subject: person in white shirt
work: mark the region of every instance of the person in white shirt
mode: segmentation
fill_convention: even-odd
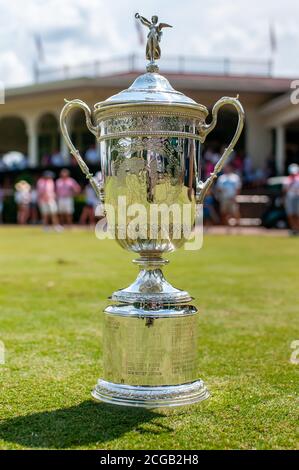
[[[238,194],[240,193],[241,186],[241,180],[238,174],[234,172],[232,165],[227,165],[224,169],[224,173],[220,176],[217,182],[216,188],[220,205],[220,210],[221,220],[224,225],[229,225],[229,222],[232,217],[236,219],[236,222],[238,225],[240,217],[239,206],[236,199]]]
[[[17,205],[17,220],[18,224],[24,225],[27,223],[30,216],[31,191],[31,186],[26,180],[22,180],[15,184],[15,201]]]

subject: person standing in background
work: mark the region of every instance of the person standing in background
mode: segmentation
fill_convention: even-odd
[[[58,202],[58,211],[60,219],[60,223],[71,226],[73,222],[74,204],[74,195],[81,193],[81,188],[77,182],[70,176],[70,172],[66,169],[62,169],[60,173],[60,177],[56,180],[56,190]]]
[[[82,211],[80,218],[80,224],[84,225],[88,223],[91,226],[95,224],[96,219],[100,219],[104,217],[104,205],[105,204],[101,203],[90,184],[88,183],[85,188],[85,205]],[[104,183],[103,178],[101,171],[96,173],[95,178],[96,182],[102,187]]]
[[[299,235],[299,166],[296,164],[291,164],[288,169],[289,175],[286,180],[284,187],[285,199],[285,207],[287,215],[290,228],[290,235]]]
[[[205,198],[203,206],[203,210],[204,222],[205,226],[209,226],[216,225],[219,223],[219,217],[216,211],[215,206],[215,199],[212,190],[210,189],[207,194]]]
[[[58,150],[56,150],[52,155],[50,159],[51,166],[52,165],[56,167],[61,167],[65,165],[64,159],[60,151]]]
[[[221,220],[222,224],[228,226],[229,222],[232,217],[236,219],[236,223],[239,224],[240,216],[239,206],[236,199],[237,195],[240,193],[241,185],[241,180],[238,174],[234,172],[232,165],[229,164],[224,167],[224,172],[219,178],[217,182],[216,188],[220,205],[220,210]]]
[[[56,231],[62,231],[62,228],[59,224],[57,213],[57,207],[56,198],[54,177],[54,173],[50,171],[45,171],[42,176],[37,182],[37,199],[40,210],[42,217],[42,221],[45,229],[47,229],[49,225],[53,225]]]
[[[248,154],[244,154],[243,163],[243,181],[245,185],[251,185],[254,179],[254,173],[251,156]]]
[[[86,225],[87,224],[91,226],[95,225],[95,209],[99,201],[93,189],[90,184],[91,183],[88,183],[85,188],[84,192],[85,196],[85,204],[84,206],[81,214],[79,223],[82,225]]]
[[[38,209],[37,192],[36,188],[32,187],[31,190],[30,212],[30,220],[31,224],[37,224],[38,222]]]
[[[99,164],[100,159],[98,150],[96,146],[97,145],[91,145],[87,150],[85,153],[85,159],[87,163],[93,166],[95,166]]]
[[[31,189],[31,185],[25,180],[22,180],[15,184],[15,201],[17,205],[17,223],[24,226],[28,222],[30,215]]]

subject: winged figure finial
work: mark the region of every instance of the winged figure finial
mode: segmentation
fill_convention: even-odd
[[[151,17],[151,21],[142,16],[137,12],[134,17],[141,22],[145,26],[149,28],[149,32],[147,37],[146,52],[146,57],[150,62],[147,68],[149,72],[150,71],[155,71],[159,70],[157,66],[154,61],[160,59],[161,55],[161,51],[159,43],[160,43],[162,35],[162,29],[168,27],[173,27],[166,23],[158,23],[158,16],[155,15]]]

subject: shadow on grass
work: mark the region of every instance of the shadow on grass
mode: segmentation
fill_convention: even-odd
[[[23,446],[34,448],[56,448],[60,449],[91,444],[98,444],[99,448],[105,448],[105,443],[118,438],[130,431],[134,430],[143,433],[158,434],[172,430],[160,423],[152,423],[149,430],[141,425],[151,422],[153,419],[164,416],[145,409],[138,409],[94,403],[90,401],[86,401],[76,406],[47,412],[40,412],[7,420],[0,425],[0,438],[8,442],[13,442]]]

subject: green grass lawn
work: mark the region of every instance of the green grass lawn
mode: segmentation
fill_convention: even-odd
[[[299,276],[299,240],[282,237],[233,236],[206,236],[203,249],[198,252],[180,251],[170,256],[171,264],[166,270],[167,278],[176,286],[187,289],[196,299],[195,303],[201,312],[199,325],[200,342],[198,354],[200,377],[204,379],[213,395],[209,400],[199,404],[175,409],[152,411],[97,404],[90,399],[90,392],[101,374],[102,312],[112,291],[128,284],[136,277],[136,268],[130,261],[132,257],[111,241],[98,241],[91,231],[73,231],[61,234],[43,232],[39,229],[0,228],[0,338],[6,345],[6,364],[0,366],[0,449],[38,448],[63,449],[276,449],[298,448],[296,393],[298,386],[298,366],[290,363],[291,342],[299,338],[298,324]]]

